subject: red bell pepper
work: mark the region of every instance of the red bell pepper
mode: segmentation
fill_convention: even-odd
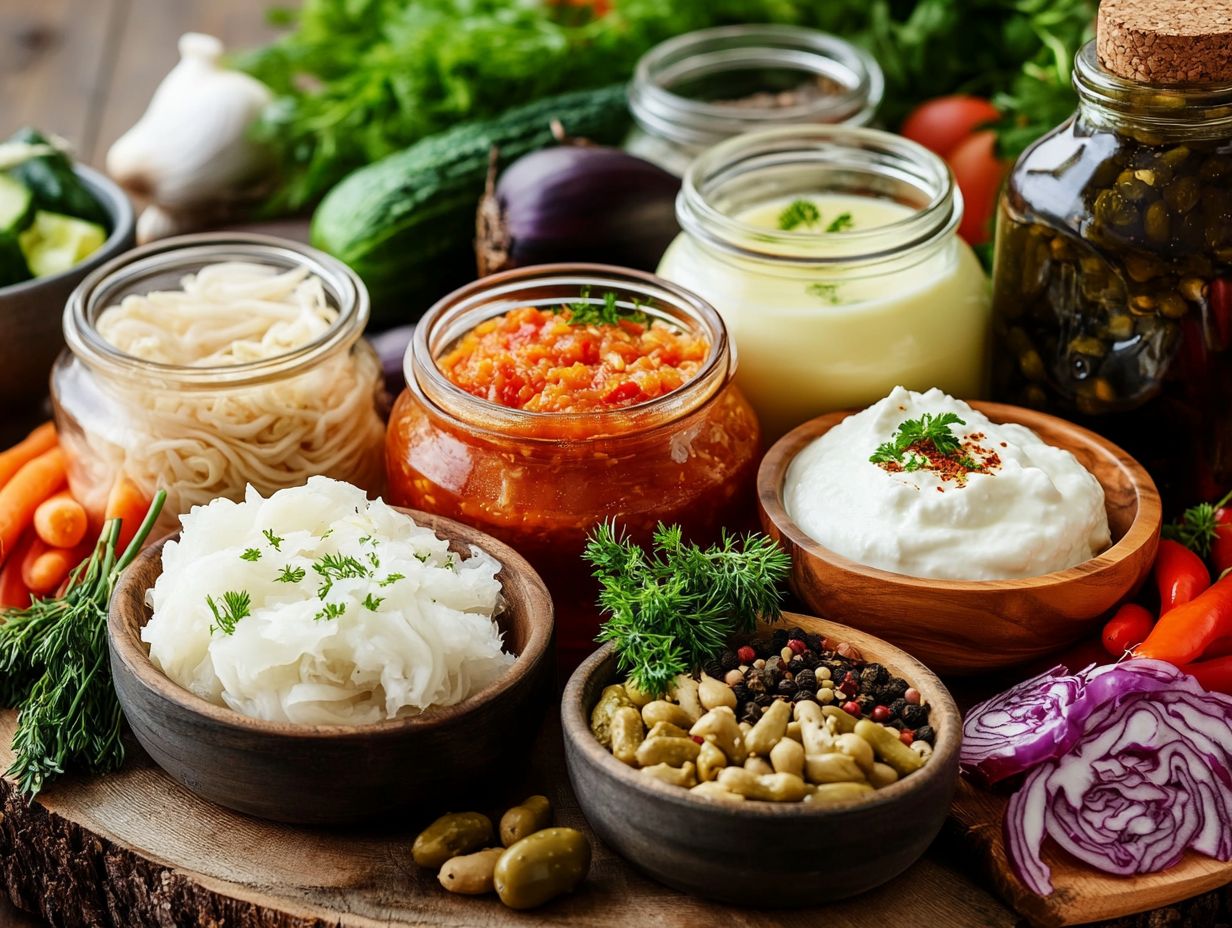
[[[1174,608],[1192,600],[1210,586],[1210,574],[1203,560],[1186,546],[1176,541],[1165,539],[1160,542],[1155,566],[1156,580],[1160,598],[1160,615],[1164,615]]]
[[[1135,603],[1127,603],[1122,605],[1104,627],[1101,639],[1105,650],[1113,657],[1120,658],[1147,639],[1156,619],[1149,610]]]

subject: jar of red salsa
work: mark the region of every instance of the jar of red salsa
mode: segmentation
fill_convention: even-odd
[[[761,438],[756,416],[732,381],[737,361],[718,312],[694,294],[645,273],[597,265],[543,265],[498,274],[466,286],[437,303],[421,320],[404,362],[408,386],[393,407],[386,444],[390,499],[395,503],[442,514],[481,528],[515,547],[539,570],[554,595],[561,663],[567,665],[592,650],[600,619],[595,602],[597,587],[580,556],[590,529],[610,519],[645,544],[657,523],[679,523],[699,544],[715,540],[723,528],[743,529],[752,523],[755,472]]]

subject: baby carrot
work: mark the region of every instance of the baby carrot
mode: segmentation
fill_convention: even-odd
[[[57,442],[57,434],[53,422],[46,422],[35,429],[19,443],[0,453],[0,486],[6,484],[23,465],[56,446]]]
[[[31,593],[42,596],[53,594],[67,578],[72,570],[89,556],[93,545],[83,542],[71,548],[49,546],[40,539],[36,540],[23,560],[22,567],[22,580]]]
[[[0,560],[6,560],[15,547],[20,536],[31,525],[35,511],[42,502],[62,488],[66,481],[65,459],[62,451],[57,447],[25,463],[0,490]]]
[[[122,522],[116,548],[118,556],[125,551],[144,519],[150,504],[134,483],[121,473],[117,478],[109,494],[105,510],[105,519],[121,518]]]
[[[22,567],[26,552],[33,543],[35,537],[33,532],[25,532],[19,539],[13,550],[13,555],[0,571],[0,608],[23,609],[29,606],[31,601],[30,592],[24,583],[22,576]]]
[[[70,548],[79,544],[88,531],[88,516],[83,506],[74,499],[68,490],[63,490],[41,503],[35,511],[33,523],[36,533],[46,544],[53,547]]]

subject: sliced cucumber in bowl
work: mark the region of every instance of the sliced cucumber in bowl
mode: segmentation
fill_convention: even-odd
[[[6,174],[0,172],[0,234],[15,235],[26,228],[33,217],[33,195],[28,187]]]
[[[37,210],[30,226],[17,235],[20,247],[30,271],[37,278],[63,272],[78,264],[104,244],[108,234],[101,225],[61,214]]]

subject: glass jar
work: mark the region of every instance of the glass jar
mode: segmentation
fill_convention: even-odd
[[[681,176],[693,158],[712,145],[742,133],[777,125],[804,123],[841,123],[863,126],[871,121],[883,95],[884,81],[880,66],[869,54],[836,36],[803,27],[779,25],[736,25],[699,30],[672,38],[651,49],[639,60],[629,92],[629,105],[637,126],[626,143],[627,150]]]
[[[892,134],[865,128],[814,126],[765,130],[732,139],[709,150],[690,166],[677,201],[677,216],[683,230],[664,255],[657,273],[707,298],[721,313],[741,355],[739,382],[771,440],[812,417],[828,411],[865,406],[885,396],[896,384],[920,391],[937,386],[964,400],[982,396],[986,382],[989,299],[987,281],[972,250],[954,234],[962,214],[961,195],[945,162],[920,146]],[[772,223],[751,223],[747,217],[772,203],[833,196],[851,205],[854,222],[840,231],[784,231]],[[892,212],[891,220],[862,222],[863,207],[879,213]]]
[[[1080,99],[1076,115],[1024,152],[1013,170],[1000,203],[994,279],[995,393],[999,399],[1048,410],[1078,420],[1124,446],[1148,467],[1173,507],[1218,496],[1232,484],[1232,171],[1232,85],[1154,85],[1125,80],[1101,67],[1093,41],[1076,56],[1073,81]]]
[[[580,557],[588,533],[597,523],[613,519],[639,543],[647,543],[657,522],[680,523],[689,537],[703,544],[716,539],[723,527],[739,529],[753,524],[754,480],[760,444],[757,420],[732,380],[737,361],[718,313],[695,295],[640,272],[600,265],[539,265],[497,274],[466,286],[439,302],[422,318],[404,363],[408,386],[394,405],[387,438],[388,493],[392,502],[452,517],[490,533],[512,545],[541,573],[554,597],[561,664],[568,666],[593,650],[600,619],[595,602],[598,588]],[[537,413],[499,405],[466,392],[447,379],[435,362],[463,335],[483,321],[518,307],[556,307],[587,290],[596,294],[616,293],[618,301],[707,339],[708,355],[696,375],[676,391],[632,407],[582,413]]]
[[[160,488],[169,493],[160,526],[175,528],[178,515],[216,498],[242,499],[248,483],[265,495],[320,474],[353,483],[374,494],[382,491],[384,430],[379,410],[384,394],[379,360],[361,336],[368,317],[368,297],[359,279],[340,262],[299,243],[263,236],[220,232],[171,238],[131,251],[93,271],[72,294],[63,314],[67,347],[52,372],[53,405],[61,443],[69,460],[69,477],[74,496],[94,514],[101,515],[112,487],[126,478],[148,499]],[[326,298],[338,315],[321,337],[284,355],[227,366],[183,366],[151,362],[120,351],[101,336],[96,325],[102,315],[128,295],[180,289],[183,277],[224,260],[257,263],[284,270],[306,266],[322,283]]]

